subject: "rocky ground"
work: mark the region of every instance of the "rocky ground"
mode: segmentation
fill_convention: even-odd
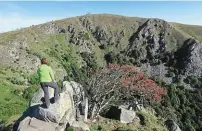
[[[159,120],[148,110],[143,108],[136,111],[132,110],[128,110],[125,106],[116,107],[112,107],[109,111],[107,117],[100,117],[93,120],[89,120],[85,121],[84,116],[80,114],[80,120],[76,119],[76,108],[74,104],[73,98],[75,86],[68,84],[72,82],[65,82],[63,90],[60,94],[60,100],[56,103],[52,103],[48,109],[44,108],[41,100],[44,95],[42,89],[38,90],[33,97],[30,102],[30,106],[23,114],[15,123],[13,127],[13,131],[57,131],[72,130],[76,131],[83,130],[87,131],[87,130],[91,131],[98,130],[115,130],[119,131],[126,130],[147,130],[154,129],[160,131],[165,131],[168,129],[164,126],[163,119]],[[176,124],[171,121],[167,124],[170,131],[180,131],[180,129],[173,129],[176,128],[180,128]],[[55,90],[49,88],[49,93],[52,98]],[[148,124],[146,126],[142,125],[141,122],[145,122]]]

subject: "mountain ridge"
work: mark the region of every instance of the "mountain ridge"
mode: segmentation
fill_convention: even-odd
[[[180,47],[186,39],[192,38],[201,38],[198,34],[194,34],[194,37],[183,31],[175,27],[177,25],[172,23],[172,24],[165,21],[161,19],[157,19],[151,18],[152,19],[133,17],[127,17],[119,15],[103,14],[89,14],[80,16],[53,21],[46,23],[25,28],[18,30],[0,34],[0,44],[2,51],[2,56],[6,54],[10,57],[4,57],[1,59],[7,63],[11,63],[12,61],[21,62],[19,68],[27,64],[22,64],[21,56],[29,55],[32,60],[28,60],[27,71],[29,67],[34,68],[32,72],[34,72],[35,68],[32,64],[40,62],[36,59],[40,54],[47,57],[47,53],[40,51],[45,48],[48,49],[52,48],[62,42],[64,47],[68,43],[77,43],[75,44],[70,44],[71,48],[75,48],[73,52],[74,56],[78,58],[81,66],[82,61],[82,57],[78,57],[78,52],[82,51],[93,52],[89,50],[94,50],[95,55],[97,60],[101,61],[100,64],[103,65],[104,58],[104,54],[107,52],[112,51],[118,52],[125,48],[129,44],[129,40],[132,35],[137,32],[139,27],[144,26],[145,22],[149,21],[151,24],[147,24],[144,28],[155,28],[152,33],[153,34],[158,33],[162,33],[164,29],[165,31],[170,30],[170,35],[165,36],[166,40],[169,36],[170,37],[168,41],[169,50],[173,51]],[[105,53],[103,54],[103,50],[98,49],[100,45],[106,45],[107,43],[111,43],[108,51],[104,51]],[[156,34],[156,38],[160,36]],[[168,26],[165,29],[164,25]],[[202,42],[202,39],[198,40]],[[32,54],[29,54],[31,50]],[[157,29],[157,24],[159,24]],[[202,27],[201,30],[202,33]]]
[[[50,65],[56,73],[56,80],[60,82],[67,78],[77,81],[74,75],[83,69],[90,68],[101,68],[106,67],[107,64],[112,63],[123,65],[131,65],[136,66],[138,70],[142,71],[150,78],[160,83],[168,88],[168,93],[175,94],[166,96],[166,103],[170,103],[165,106],[165,102],[159,105],[159,109],[168,108],[177,111],[190,103],[196,102],[194,109],[194,111],[200,112],[200,102],[191,99],[195,94],[188,90],[183,90],[186,88],[196,89],[201,87],[202,83],[201,76],[202,78],[202,60],[200,59],[202,55],[202,37],[200,35],[202,32],[202,28],[195,26],[185,25],[167,22],[161,19],[156,19],[134,18],[115,15],[92,15],[90,14],[81,16],[48,22],[48,23],[37,25],[15,31],[0,34],[0,69],[0,81],[9,85],[10,88],[15,89],[14,93],[20,96],[20,91],[33,90],[29,86],[34,86],[38,87],[36,71],[37,67],[40,63],[40,58],[45,57],[50,61]],[[184,122],[182,117],[180,117],[179,123],[184,130]],[[168,113],[173,113],[172,118],[179,119],[175,113],[165,110]],[[200,119],[196,126],[199,130],[200,124]],[[190,99],[186,100],[185,96],[189,95]],[[178,99],[178,93],[181,92],[180,97]],[[12,90],[8,93],[8,97],[11,94]],[[182,116],[182,109],[181,111],[179,116]],[[194,106],[190,105],[187,107],[190,108]],[[178,105],[182,100],[182,105]],[[25,95],[26,99],[30,97]],[[82,71],[79,75],[83,75]],[[7,103],[7,99],[3,102]],[[158,114],[162,114],[162,112],[158,112]],[[196,118],[199,115],[195,114]],[[21,112],[22,108],[18,113]]]

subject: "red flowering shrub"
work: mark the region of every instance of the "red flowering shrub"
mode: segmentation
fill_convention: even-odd
[[[120,83],[121,85],[119,86],[124,87],[129,87],[130,89],[130,91],[135,91],[133,92],[139,93],[145,97],[147,99],[151,100],[153,102],[159,101],[161,98],[161,96],[166,94],[166,90],[165,90],[158,85],[152,80],[145,77],[144,73],[140,72],[138,72],[134,66],[127,66],[129,65],[120,66],[115,64],[111,64],[107,67],[109,71],[110,70],[116,70],[121,72],[125,72]]]
[[[164,90],[159,86],[152,80],[147,78],[144,74],[144,73],[139,72],[138,69],[133,66],[130,66],[126,65],[120,66],[116,64],[109,64],[106,68],[102,69],[90,69],[90,71],[86,71],[89,73],[89,77],[87,73],[85,80],[82,80],[78,82],[84,87],[85,96],[88,100],[88,116],[93,119],[94,118],[99,115],[102,111],[110,105],[118,105],[118,104],[134,102],[136,101],[137,96],[145,97],[143,98],[154,102],[160,100],[162,95],[166,94],[166,91]]]

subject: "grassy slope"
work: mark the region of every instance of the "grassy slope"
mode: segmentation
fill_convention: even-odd
[[[133,123],[126,124],[122,124],[120,121],[116,120],[109,119],[101,117],[100,118],[96,123],[92,124],[90,128],[91,128],[92,131],[97,131],[99,126],[101,129],[102,127],[102,131],[112,131],[118,129],[118,131],[128,131],[126,130],[133,131],[149,131],[153,130],[158,131],[167,131],[166,127],[165,127],[163,122],[164,120],[163,118],[157,117],[154,115],[150,109],[145,109],[141,111],[137,111],[137,114],[142,116],[143,118],[144,116],[144,120],[141,120],[140,122],[139,118],[135,119]],[[144,125],[141,125],[141,123],[144,123]]]
[[[188,25],[177,23],[170,23],[172,24],[177,28],[189,35],[198,40],[201,42],[202,42],[202,26],[194,25]]]
[[[0,120],[2,120],[6,122],[8,122],[12,119],[16,119],[15,118],[20,116],[23,110],[24,111],[27,107],[27,103],[25,99],[20,96],[14,95],[13,93],[14,89],[13,87],[6,84],[0,84],[0,90],[1,88],[0,97],[1,95],[0,99],[1,103],[0,104]]]

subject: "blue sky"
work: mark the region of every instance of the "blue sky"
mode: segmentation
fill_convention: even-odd
[[[202,1],[194,2],[188,1],[190,2],[177,2],[173,1],[165,2],[156,1],[156,2],[152,1],[148,2],[144,1],[142,2],[134,1],[130,1],[126,2],[120,1],[115,2],[115,1],[110,2],[108,1],[93,1],[87,2],[83,1],[81,2],[77,1],[73,2],[68,1],[58,2],[43,2],[38,1],[34,2],[0,2],[0,32],[3,32],[13,30],[20,28],[38,24],[46,22],[53,20],[82,15],[89,13],[94,14],[102,13],[115,14],[138,17],[155,18],[160,18],[172,22],[177,22],[181,23],[188,24],[202,25]]]

